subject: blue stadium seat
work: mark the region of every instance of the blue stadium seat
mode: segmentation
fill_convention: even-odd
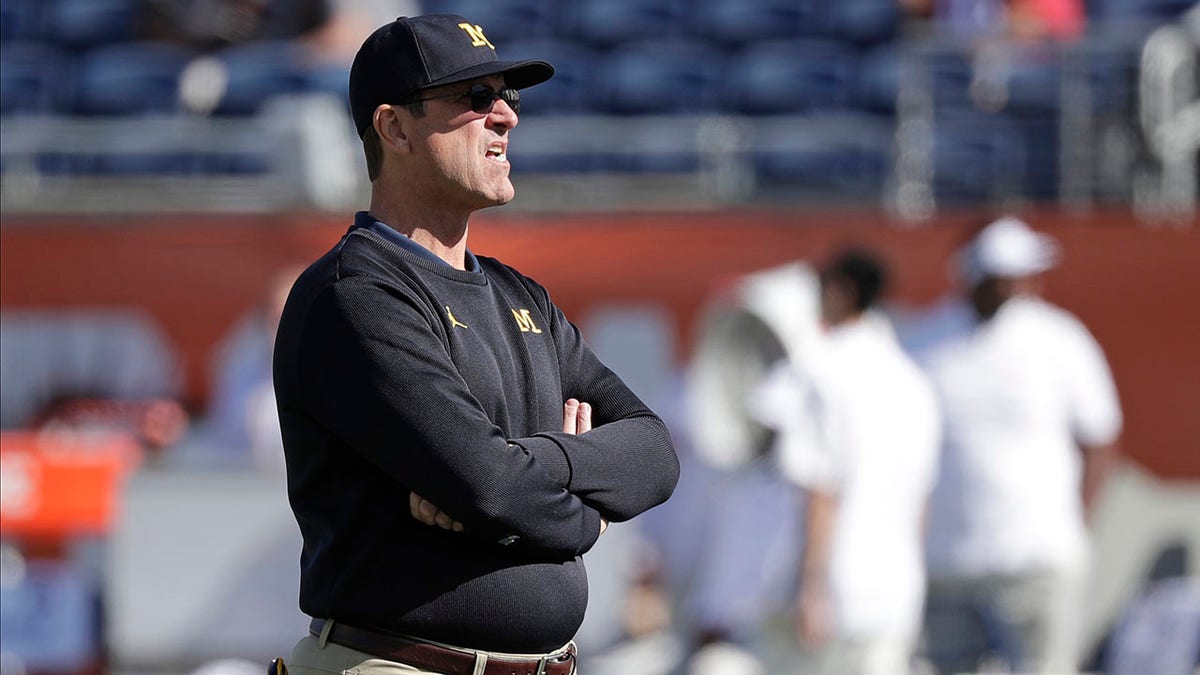
[[[602,73],[604,97],[608,111],[621,114],[666,113],[698,113],[717,109],[720,83],[724,79],[726,67],[724,53],[704,43],[682,40],[649,40],[623,46],[611,55]]]
[[[680,0],[578,0],[565,4],[558,28],[558,34],[578,38],[599,46],[604,46],[627,42],[646,40],[659,40],[682,36],[689,6]]]
[[[422,11],[426,13],[445,13],[458,14],[481,26],[487,36],[497,47],[502,58],[508,58],[510,46],[530,37],[548,37],[553,35],[558,18],[560,3],[553,0],[425,0],[422,4]]]
[[[47,3],[50,17],[50,39],[62,45],[77,49],[87,49],[107,44],[134,41],[137,37],[137,26],[141,7],[137,0],[57,0]]]
[[[697,36],[731,46],[739,46],[776,38],[787,38],[820,32],[821,27],[819,5],[815,0],[707,0],[698,4],[690,18],[690,31]]]
[[[863,54],[859,62],[859,68],[856,81],[853,85],[853,103],[856,108],[884,114],[894,114],[899,90],[899,71],[901,60],[898,45],[894,42],[881,44]]]
[[[839,0],[828,3],[828,23],[830,35],[841,40],[861,45],[879,44],[890,40],[895,37],[898,31],[901,19],[899,4],[896,0]]]
[[[813,38],[801,40],[779,40],[766,42],[750,48],[733,58],[728,77],[724,79],[722,98],[725,109],[750,114],[778,114],[808,111],[838,110],[847,108],[851,102],[858,71],[859,54],[855,48],[833,41]]]
[[[84,55],[81,62],[75,111],[88,115],[122,115],[157,112],[171,112],[178,108],[178,83],[180,73],[191,57],[191,53],[185,49],[161,43],[136,42],[101,47]]]
[[[0,38],[6,42],[13,40],[40,40],[46,36],[47,23],[46,9],[49,5],[43,0],[0,0]]]
[[[546,60],[555,67],[555,74],[549,81],[522,91],[522,115],[542,115],[581,112],[600,112],[604,104],[601,83],[596,73],[597,64],[602,61],[595,51],[583,44],[573,41],[547,39],[515,41],[513,48],[505,50],[504,55],[506,59],[525,59],[534,58]]]
[[[1195,5],[1194,0],[1094,0],[1088,4],[1089,18],[1099,22],[1119,23],[1140,22],[1159,23],[1176,20]]]
[[[1025,137],[1011,120],[998,116],[979,113],[947,115],[937,120],[934,127],[933,167],[934,173],[933,185],[935,197],[944,204],[984,203],[1021,194],[1027,181],[1026,170],[1028,163]]]
[[[1023,113],[1055,114],[1061,106],[1061,94],[1063,82],[1063,63],[1057,54],[1031,54],[1027,52],[1020,58],[1014,59],[1010,66],[1011,70],[1007,79],[1008,110]]]
[[[247,115],[255,113],[265,101],[274,96],[311,91],[312,80],[299,46],[291,41],[251,43],[227,48],[216,55],[226,68],[228,79],[227,89],[215,112],[222,115]]]
[[[68,107],[72,95],[74,74],[70,57],[49,44],[34,42],[24,42],[5,40],[0,47],[0,114],[29,113],[43,113],[61,111]]]
[[[891,170],[894,141],[894,122],[889,118],[863,114],[831,113],[814,115],[799,119],[792,117],[765,119],[758,125],[751,154],[759,183],[782,185],[794,196],[800,194],[819,199],[856,198],[880,199],[885,182]]]

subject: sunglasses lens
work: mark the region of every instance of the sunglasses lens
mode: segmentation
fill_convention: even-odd
[[[520,95],[515,89],[503,89],[498,92],[485,86],[478,85],[469,92],[471,109],[475,112],[481,114],[486,114],[490,112],[496,99],[503,99],[513,112],[519,114],[520,106]]]
[[[507,105],[512,109],[514,113],[520,114],[520,95],[518,91],[510,88],[501,90],[499,93],[500,98],[504,100]]]

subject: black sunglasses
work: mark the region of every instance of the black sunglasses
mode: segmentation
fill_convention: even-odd
[[[416,99],[416,101],[427,101],[437,99],[470,99],[470,107],[472,111],[481,114],[490,114],[495,100],[503,100],[515,113],[520,114],[520,95],[517,89],[505,88],[498,91],[484,84],[476,84],[465,92]]]

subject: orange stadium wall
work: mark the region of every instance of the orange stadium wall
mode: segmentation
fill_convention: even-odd
[[[657,303],[675,319],[679,360],[687,356],[698,314],[711,292],[739,274],[797,259],[817,260],[841,243],[865,243],[884,253],[894,268],[893,303],[915,307],[931,302],[948,290],[947,259],[979,217],[946,215],[921,226],[896,225],[880,214],[739,212],[693,214],[601,214],[508,217],[501,212],[481,214],[472,225],[472,250],[505,260],[546,285],[569,316],[578,317],[595,305]],[[0,309],[138,306],[155,317],[184,360],[187,404],[202,411],[209,391],[208,370],[212,349],[234,322],[260,299],[270,277],[282,268],[315,258],[337,240],[349,221],[346,217],[282,214],[269,217],[180,215],[137,218],[6,218],[0,231]],[[1076,313],[1094,333],[1110,359],[1128,420],[1122,446],[1132,458],[1163,477],[1200,479],[1200,228],[1167,229],[1138,226],[1126,212],[1082,215],[1038,212],[1024,214],[1032,225],[1057,237],[1064,246],[1064,262],[1047,276],[1047,297]]]

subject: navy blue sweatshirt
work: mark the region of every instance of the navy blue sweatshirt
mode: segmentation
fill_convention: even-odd
[[[622,522],[668,499],[678,478],[679,465],[665,424],[597,359],[542,286],[496,260],[468,254],[469,271],[455,269],[381,223],[361,213],[354,227],[298,279],[286,303],[276,342],[274,376],[287,464],[289,498],[302,533],[300,608],[309,615],[483,650],[545,653],[569,641],[580,625],[588,599],[582,556],[597,540],[601,517]],[[462,533],[418,523],[410,514],[409,491],[416,491],[466,527]],[[572,396],[593,406],[593,430],[579,436],[561,432],[563,402]]]

